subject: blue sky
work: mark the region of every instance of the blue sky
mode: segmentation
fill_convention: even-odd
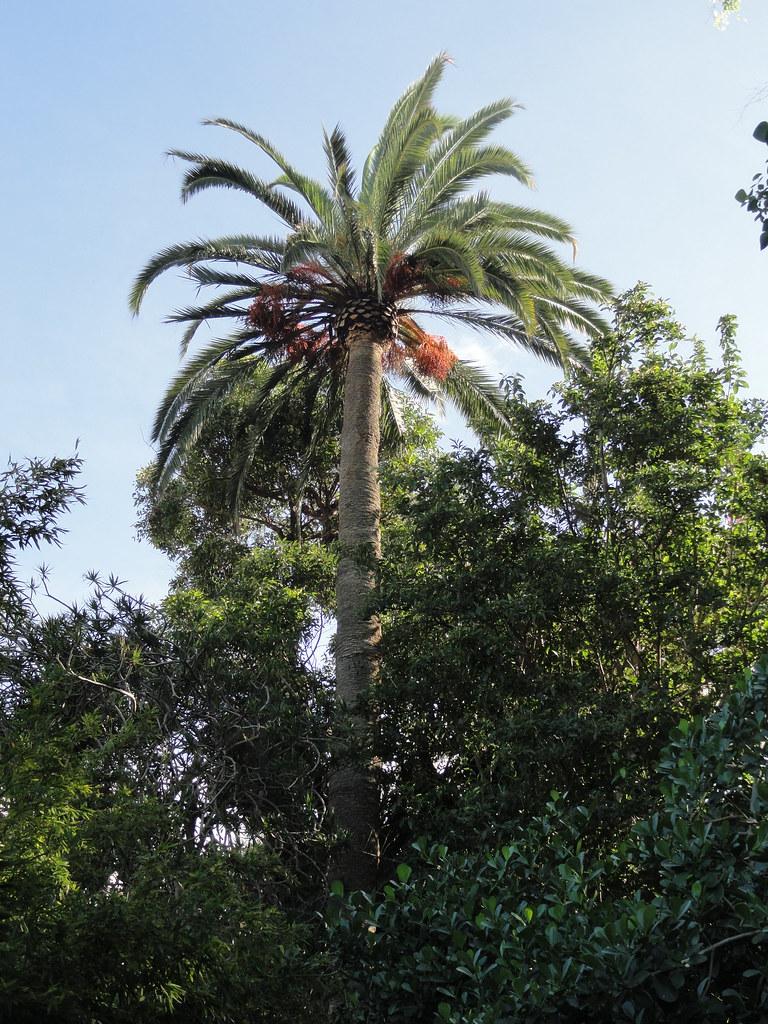
[[[172,275],[153,289],[138,320],[129,317],[126,298],[133,276],[152,252],[172,242],[205,234],[276,227],[251,204],[222,193],[199,198],[183,208],[178,200],[179,166],[162,155],[168,147],[208,150],[267,171],[245,142],[198,124],[203,117],[228,116],[259,129],[308,172],[321,174],[320,127],[342,122],[362,159],[393,100],[441,49],[454,57],[438,99],[444,110],[464,114],[497,97],[510,95],[526,106],[497,135],[535,169],[538,190],[532,194],[500,181],[497,194],[552,211],[572,222],[580,239],[579,262],[625,289],[641,278],[672,302],[690,331],[711,341],[721,313],[735,312],[753,390],[765,396],[768,359],[763,338],[768,255],[758,251],[756,226],[732,199],[765,159],[750,133],[768,106],[754,97],[767,84],[768,3],[744,0],[744,19],[721,33],[713,28],[708,0],[496,0],[368,3],[240,0],[133,0],[129,3],[42,0],[0,6],[0,106],[4,141],[0,172],[1,290],[0,456],[69,454],[79,437],[88,505],[72,514],[64,549],[44,556],[53,564],[53,589],[67,598],[83,593],[82,572],[92,568],[121,575],[133,590],[160,598],[169,572],[163,556],[134,540],[132,494],[135,472],[152,457],[147,438],[154,408],[177,363],[177,331],[161,322],[164,314],[192,297],[183,282]],[[456,348],[504,372],[522,372],[533,394],[544,394],[555,376],[511,348],[453,338]]]

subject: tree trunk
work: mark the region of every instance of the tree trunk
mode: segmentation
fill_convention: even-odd
[[[357,703],[379,676],[381,624],[370,608],[377,585],[378,563],[380,559],[380,493],[378,477],[382,370],[382,346],[376,333],[358,328],[349,332],[341,443],[339,497],[339,539],[340,555],[337,578],[336,681],[337,699],[352,713],[353,740],[362,740],[369,725]],[[379,859],[379,813],[377,787],[370,771],[358,758],[356,763],[342,763],[332,772],[329,796],[337,826],[346,833],[347,841],[332,866],[332,878],[341,880],[346,889],[370,889],[375,886]]]

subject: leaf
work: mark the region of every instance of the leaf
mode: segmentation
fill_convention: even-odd
[[[406,864],[401,864],[397,866],[396,873],[399,881],[404,884],[408,882],[412,874],[412,868]]]
[[[753,137],[758,141],[768,144],[768,121],[761,121],[754,130]]]
[[[671,1003],[676,1001],[677,997],[677,992],[671,983],[662,975],[651,978],[653,987],[658,998],[664,1002]]]

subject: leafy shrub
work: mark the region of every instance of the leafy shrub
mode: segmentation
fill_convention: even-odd
[[[712,715],[679,722],[658,765],[660,810],[634,825],[614,848],[588,851],[582,838],[589,833],[592,812],[585,807],[570,808],[554,791],[544,813],[525,825],[510,825],[505,844],[479,852],[449,851],[445,845],[417,842],[413,864],[401,864],[381,897],[335,892],[328,911],[331,940],[349,976],[348,1018],[368,1024],[385,1020],[479,1024],[594,1020],[647,1023],[663,1021],[764,1021],[768,1012],[768,886],[768,839],[767,722],[768,661],[744,677]]]

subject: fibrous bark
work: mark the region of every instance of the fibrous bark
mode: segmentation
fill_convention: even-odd
[[[348,335],[348,355],[341,440],[339,499],[339,535],[340,557],[337,580],[336,677],[337,699],[350,713],[354,741],[362,740],[369,724],[357,704],[379,676],[381,630],[378,616],[372,613],[380,556],[380,492],[378,475],[382,370],[382,347],[378,332],[357,329]],[[379,860],[377,788],[369,766],[359,759],[342,757],[332,773],[330,788],[331,804],[337,826],[346,834],[346,841],[335,860],[331,873],[349,889],[370,889],[375,885]]]

